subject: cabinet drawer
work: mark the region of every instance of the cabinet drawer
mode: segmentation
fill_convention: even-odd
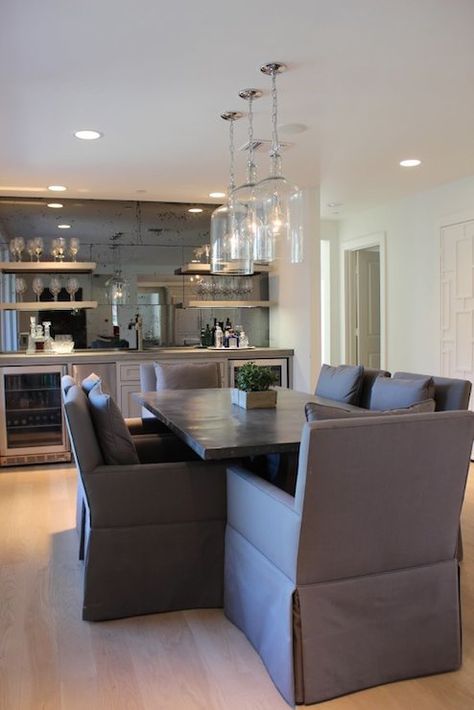
[[[140,378],[140,363],[119,363],[118,367],[119,371],[119,380],[121,383],[126,382],[139,382]]]

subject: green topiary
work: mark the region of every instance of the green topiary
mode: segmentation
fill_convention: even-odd
[[[277,382],[278,376],[269,367],[259,366],[254,362],[249,362],[238,368],[236,379],[236,383],[239,390],[249,392],[267,391],[269,387]]]

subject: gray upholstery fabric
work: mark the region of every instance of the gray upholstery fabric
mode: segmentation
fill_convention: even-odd
[[[385,370],[381,370],[366,368],[364,368],[361,389],[358,403],[361,408],[370,409],[372,390],[373,385],[377,377],[382,377],[386,378],[390,377],[390,372]]]
[[[220,369],[218,363],[213,362],[209,363],[156,363],[155,361],[154,365],[156,381],[156,390],[167,389],[215,388],[220,387]]]
[[[77,466],[84,486],[86,511],[83,527],[85,570],[84,581],[83,619],[100,620],[180,609],[223,606],[224,527],[226,518],[225,471],[222,465],[197,462],[164,463],[143,465],[105,465],[96,437],[86,396],[79,386],[73,385],[65,396],[66,418]]]
[[[436,411],[463,410],[468,409],[472,385],[471,381],[459,379],[433,376],[434,390],[434,397],[436,404]],[[403,372],[396,372],[393,376],[394,379],[416,379],[429,377],[426,375]]]
[[[136,464],[140,462],[134,443],[121,412],[111,396],[102,392],[99,381],[89,392],[89,405],[96,436],[106,464]]]
[[[435,403],[434,399],[427,399],[422,402],[418,402],[408,407],[381,412],[376,410],[368,410],[360,408],[353,408],[349,410],[340,407],[324,405],[314,402],[308,402],[305,406],[305,415],[308,422],[332,419],[341,419],[351,417],[369,417],[380,416],[381,414],[392,415],[405,414],[409,413],[413,414],[435,412]]]
[[[432,377],[428,377],[423,379],[403,379],[377,378],[372,386],[371,409],[381,411],[408,407],[425,400],[434,398],[434,389]]]
[[[474,431],[473,412],[448,412],[321,421],[304,425],[295,499],[291,500],[236,467],[228,469],[229,516],[226,535],[225,610],[230,620],[242,629],[261,656],[280,692],[290,704],[319,702],[373,685],[458,668],[460,661],[459,584],[455,554],[458,527]],[[288,518],[298,520],[299,530],[287,527]]]
[[[332,399],[350,404],[357,405],[359,401],[359,396],[362,384],[362,380],[364,368],[360,366],[343,365],[335,367],[323,363],[316,387],[315,394],[319,396]]]
[[[90,392],[97,384],[101,382],[101,378],[96,373],[92,373],[82,380],[81,385],[82,390],[83,390],[87,396]]]
[[[156,463],[194,461],[200,460],[197,454],[178,437],[171,433],[150,434],[133,436],[133,441],[139,460],[141,464],[150,463]]]
[[[75,384],[70,386],[64,397],[64,404],[70,439],[71,443],[78,467],[85,473],[88,473],[104,463],[104,459],[96,438],[93,424],[90,417],[89,408],[87,397],[80,387]]]

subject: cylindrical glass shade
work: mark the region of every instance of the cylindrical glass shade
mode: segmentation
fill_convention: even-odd
[[[211,273],[231,275],[249,275],[253,273],[253,246],[251,240],[239,231],[246,216],[246,209],[231,198],[226,204],[214,210],[211,216],[210,238],[211,246]]]
[[[301,193],[296,185],[294,185],[281,176],[273,176],[262,180],[257,187],[258,199],[262,206],[263,222],[266,232],[265,237],[268,243],[273,239],[271,247],[275,254],[277,241],[286,239],[290,240],[291,263],[300,263],[302,259],[302,226],[301,203]]]
[[[127,305],[129,300],[129,285],[126,279],[122,275],[119,271],[114,274],[114,276],[106,282],[106,299],[108,303],[119,305]]]
[[[249,240],[251,245],[254,263],[265,264],[270,263],[276,259],[275,248],[275,240],[271,232],[265,228],[263,204],[259,198],[259,194],[255,185],[249,184],[245,184],[235,189],[233,193],[234,201],[243,206],[246,212],[245,216],[240,223],[240,232],[241,238]]]

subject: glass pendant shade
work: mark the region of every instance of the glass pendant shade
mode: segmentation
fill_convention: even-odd
[[[221,115],[223,119],[229,121],[230,180],[227,203],[215,209],[211,216],[210,234],[211,254],[211,273],[215,274],[236,275],[253,275],[253,244],[242,228],[246,215],[246,209],[239,201],[235,199],[233,193],[235,189],[234,168],[234,156],[233,125],[235,120],[243,116],[238,112],[228,112]]]
[[[286,70],[286,66],[279,63],[271,63],[261,67],[261,71],[272,78],[272,146],[270,154],[271,160],[271,172],[269,176],[258,183],[256,187],[256,202],[261,205],[262,222],[265,228],[265,238],[271,242],[271,248],[275,259],[278,244],[284,249],[283,240],[289,240],[290,263],[299,263],[303,260],[302,243],[302,226],[301,193],[298,187],[286,179],[282,174],[280,148],[277,124],[277,102],[276,75]]]
[[[108,302],[114,305],[124,305],[128,304],[129,298],[129,284],[120,271],[116,271],[112,277],[106,281],[105,285],[106,287],[106,297]]]
[[[241,228],[246,216],[246,211],[244,207],[230,197],[227,203],[214,210],[211,216],[211,225],[210,229],[211,241],[211,273],[215,274],[236,275],[251,275],[253,271],[252,246],[251,242],[246,235],[242,233]]]

